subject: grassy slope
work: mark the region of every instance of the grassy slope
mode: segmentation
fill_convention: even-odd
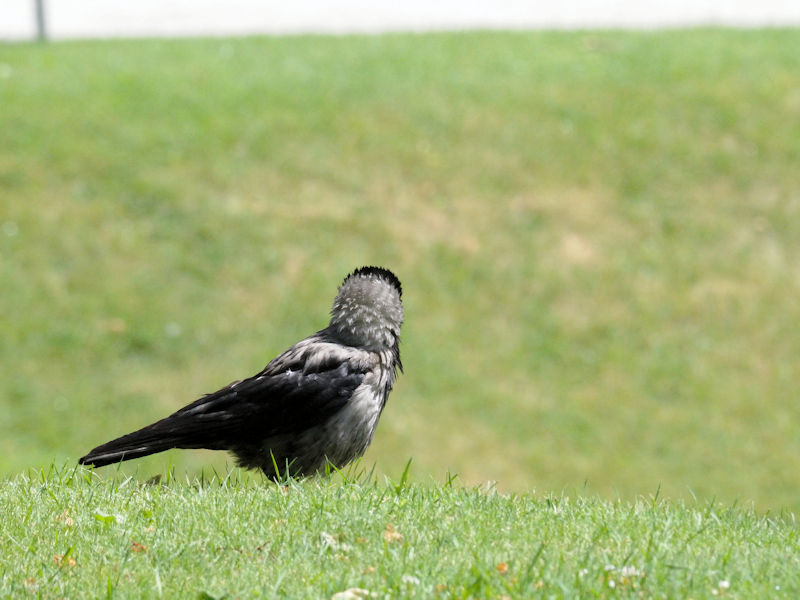
[[[628,597],[669,598],[755,597],[794,598],[800,591],[800,545],[797,526],[780,518],[768,518],[740,509],[647,500],[610,502],[588,497],[501,495],[492,490],[466,489],[456,486],[430,486],[332,480],[291,483],[287,488],[234,476],[222,482],[146,484],[129,479],[98,480],[88,472],[72,468],[20,475],[0,483],[0,500],[4,508],[0,537],[4,541],[0,595],[58,597],[182,597],[193,598],[328,597],[353,587],[369,591],[373,597],[446,598],[485,597],[603,597],[612,593]]]
[[[322,326],[337,283],[353,265],[379,263],[394,267],[406,286],[405,375],[400,379],[367,459],[394,473],[413,455],[418,475],[457,472],[468,483],[493,479],[505,490],[556,490],[583,486],[607,496],[662,493],[755,503],[760,508],[797,508],[797,407],[800,305],[800,193],[798,189],[800,90],[795,64],[800,31],[673,31],[660,33],[538,33],[71,42],[44,46],[0,45],[0,387],[4,416],[0,441],[0,471],[8,474],[55,459],[72,461],[90,447],[257,369],[287,345]],[[162,469],[167,460],[191,470],[214,459],[199,452],[144,460],[139,472]]]

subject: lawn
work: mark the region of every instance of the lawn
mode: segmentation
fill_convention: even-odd
[[[0,483],[0,501],[3,505],[0,595],[5,597],[224,598],[513,598],[641,597],[650,598],[796,598],[800,590],[800,543],[797,526],[787,516],[766,517],[748,509],[696,503],[668,502],[653,496],[632,501],[607,501],[584,494],[574,498],[561,494],[501,494],[494,487],[466,488],[451,479],[426,485],[406,482],[400,472],[394,480],[381,480],[362,474],[277,485],[236,472],[202,481],[178,481],[167,476],[156,483],[126,477],[105,479],[73,466],[27,472]]]
[[[492,480],[500,494],[514,493],[493,511],[535,511],[534,525],[552,513],[544,498],[568,494],[571,508],[597,503],[596,522],[639,512],[639,528],[655,515],[686,520],[676,539],[686,540],[712,500],[745,508],[731,517],[768,530],[771,522],[750,513],[798,511],[800,304],[800,78],[797,67],[798,30],[711,30],[648,32],[543,32],[172,40],[115,40],[0,45],[0,399],[0,472],[11,485],[33,490],[20,473],[52,464],[71,464],[93,446],[165,415],[204,393],[254,373],[288,345],[324,326],[337,285],[356,265],[379,264],[392,268],[403,282],[406,317],[402,346],[404,367],[364,464],[376,466],[376,477],[400,472],[411,457],[413,488],[430,506],[438,492],[423,486],[456,473],[468,490]],[[73,497],[89,530],[73,543],[70,528],[42,517],[65,534],[46,551],[64,555],[74,543],[78,561],[115,586],[117,573],[84,550],[102,534],[119,554],[136,542],[159,549],[146,535],[146,517],[132,516],[123,531],[84,510],[120,511],[112,492],[91,503],[93,485],[78,482],[54,496]],[[542,546],[553,572],[529,566],[544,539],[531,524],[522,554],[486,549],[473,576],[501,591],[500,561],[526,586],[578,578],[580,553],[558,565],[558,546]],[[224,454],[174,451],[127,466],[137,507],[147,493],[177,498],[158,523],[174,518],[182,498],[202,499],[193,486],[152,491],[141,482],[171,465],[191,481],[204,469],[227,472]],[[265,528],[206,545],[254,550],[278,535],[266,515],[295,496],[257,486],[244,492]],[[368,529],[346,528],[344,544],[392,551],[404,545],[383,545],[381,533],[390,521],[411,538],[410,519],[383,507]],[[607,584],[601,563],[630,564],[650,575],[646,545],[620,543],[590,564],[592,585]],[[691,594],[732,576],[718,565],[702,563],[703,573],[654,595]],[[143,552],[133,578],[154,586],[161,558]],[[749,571],[756,592],[768,589],[754,571],[780,553],[764,550]],[[81,578],[49,565],[31,568],[29,577]],[[640,500],[657,492],[676,504],[648,509]],[[586,525],[583,536],[577,548],[589,548],[600,525]],[[316,529],[307,543],[327,561],[338,553],[320,548]],[[209,576],[201,588],[211,594],[228,593]],[[359,578],[321,583],[326,593]],[[373,589],[383,575],[371,574],[362,585]],[[479,507],[485,495],[460,491]],[[246,556],[229,551],[225,568]],[[428,586],[439,582],[410,571]]]

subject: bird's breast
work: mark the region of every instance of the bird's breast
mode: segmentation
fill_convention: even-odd
[[[378,378],[368,376],[355,391],[346,405],[321,426],[320,436],[324,442],[328,459],[335,465],[344,464],[363,454],[372,440],[386,397],[387,392]]]

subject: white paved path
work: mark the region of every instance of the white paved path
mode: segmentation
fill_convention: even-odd
[[[52,38],[127,36],[155,36],[230,35],[269,33],[328,32],[332,33],[479,28],[509,28],[513,29],[614,27],[637,28],[717,24],[739,26],[800,25],[800,0],[411,0],[282,0],[45,0],[48,30]],[[0,0],[0,39],[23,39],[32,37],[35,31],[34,0]]]

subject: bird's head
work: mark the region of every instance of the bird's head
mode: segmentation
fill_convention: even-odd
[[[347,276],[339,288],[331,313],[330,330],[336,338],[345,344],[370,350],[396,349],[403,320],[402,293],[401,283],[391,271],[380,267],[366,266],[357,269]]]

